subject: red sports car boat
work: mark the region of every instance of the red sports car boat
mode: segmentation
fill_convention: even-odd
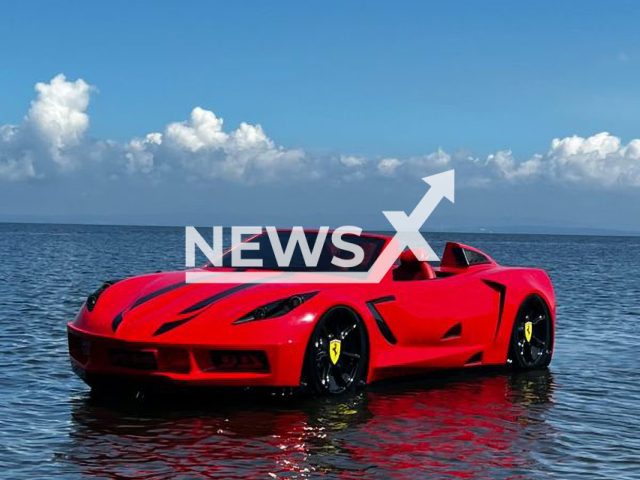
[[[185,271],[155,273],[106,283],[90,295],[74,321],[67,326],[72,369],[91,386],[127,380],[146,383],[157,380],[183,385],[305,387],[318,394],[338,394],[378,380],[441,369],[507,364],[522,369],[546,367],[551,359],[554,341],[555,299],[551,280],[542,269],[501,266],[477,248],[449,242],[437,267],[416,257],[412,250],[406,250],[379,283],[323,284],[281,283],[185,283]],[[279,267],[272,255],[266,233],[247,240],[260,243],[264,270],[282,270],[293,279],[299,272],[308,271],[297,249],[288,268]],[[367,271],[392,238],[383,235],[363,234],[356,240],[366,254],[363,261],[352,270]],[[320,255],[319,270],[331,269],[329,259],[336,255],[336,248],[327,240]],[[238,271],[228,266],[206,266],[189,272]],[[290,232],[280,231],[284,244]],[[314,233],[306,233],[312,245]]]

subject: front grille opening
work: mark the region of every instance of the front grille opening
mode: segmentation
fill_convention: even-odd
[[[165,347],[159,349],[158,354],[160,367],[162,371],[165,371],[173,373],[189,373],[191,370],[191,362],[189,352],[188,350],[179,348],[163,348]]]
[[[243,372],[264,373],[269,371],[269,364],[265,352],[261,351],[245,351],[223,350],[210,351],[211,371],[222,372]]]
[[[142,370],[157,370],[157,363],[155,353],[151,351],[143,351],[133,350],[117,349],[109,349],[109,358],[111,365],[118,367],[128,368]]]

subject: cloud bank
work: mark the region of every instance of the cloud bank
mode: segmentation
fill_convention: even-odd
[[[142,137],[123,142],[91,138],[87,134],[91,121],[87,113],[91,95],[97,89],[81,79],[70,81],[60,73],[48,83],[35,84],[36,96],[22,122],[17,125],[0,125],[0,182],[38,181],[45,178],[82,170],[105,169],[113,179],[126,175],[157,179],[182,177],[189,180],[216,179],[243,184],[268,183],[290,178],[311,182],[323,179],[334,181],[363,181],[369,178],[392,179],[427,175],[450,168],[456,168],[463,185],[480,187],[502,182],[514,184],[544,180],[566,185],[585,185],[609,189],[622,188],[640,188],[640,138],[625,142],[605,131],[589,137],[573,136],[553,139],[547,152],[517,160],[510,150],[500,151],[482,158],[439,150],[428,154],[401,158],[371,158],[355,155],[316,155],[301,149],[278,146],[265,132],[261,126],[243,122],[234,130],[225,130],[224,121],[213,112],[196,106],[186,120],[168,124],[162,132],[152,132]]]

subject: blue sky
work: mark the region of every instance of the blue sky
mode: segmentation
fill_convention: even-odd
[[[637,113],[640,109],[640,35],[637,25],[640,9],[638,2],[400,2],[373,4],[369,2],[42,2],[7,3],[0,19],[0,41],[4,47],[0,67],[0,126],[12,126],[12,139],[0,144],[0,219],[58,218],[98,218],[116,221],[187,223],[185,217],[201,211],[200,222],[212,211],[231,223],[235,217],[260,220],[278,210],[281,221],[316,224],[327,211],[344,212],[345,201],[352,205],[352,224],[366,213],[378,215],[380,208],[411,209],[424,187],[418,179],[448,165],[457,169],[464,205],[451,208],[441,228],[511,225],[563,225],[640,231],[636,205],[640,195],[640,157],[636,159]],[[55,128],[59,96],[56,89],[75,88],[70,123]],[[239,148],[234,133],[242,122],[263,128],[264,139],[253,130],[244,131],[255,143]],[[217,125],[211,116],[192,117],[195,106],[225,120],[216,141],[210,139]],[[44,93],[33,91],[37,81],[49,85],[59,73],[66,77]],[[130,142],[155,132],[162,136],[135,147]],[[302,194],[324,195],[331,190],[328,200],[300,200]],[[371,203],[371,187],[389,195]],[[206,131],[195,144],[192,136],[201,123]],[[569,139],[553,147],[552,139]],[[291,210],[292,195],[300,211]]]

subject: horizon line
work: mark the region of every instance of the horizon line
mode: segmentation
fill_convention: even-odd
[[[535,225],[516,225],[512,231],[495,231],[509,229],[509,227],[496,226],[492,227],[470,227],[458,229],[434,229],[430,230],[420,229],[420,233],[453,234],[507,235],[556,236],[578,236],[601,237],[640,237],[640,231],[636,231],[591,227],[554,227]],[[212,225],[153,224],[131,223],[112,223],[49,221],[32,221],[16,220],[12,221],[0,220],[0,225],[49,225],[72,226],[105,227],[128,227],[159,228],[183,228],[187,226],[193,226],[197,228],[211,228]],[[394,233],[393,229],[362,228],[363,232]],[[524,231],[520,229],[540,229],[536,232]],[[223,225],[223,229],[231,229],[232,225]],[[246,224],[241,226],[254,226]]]

